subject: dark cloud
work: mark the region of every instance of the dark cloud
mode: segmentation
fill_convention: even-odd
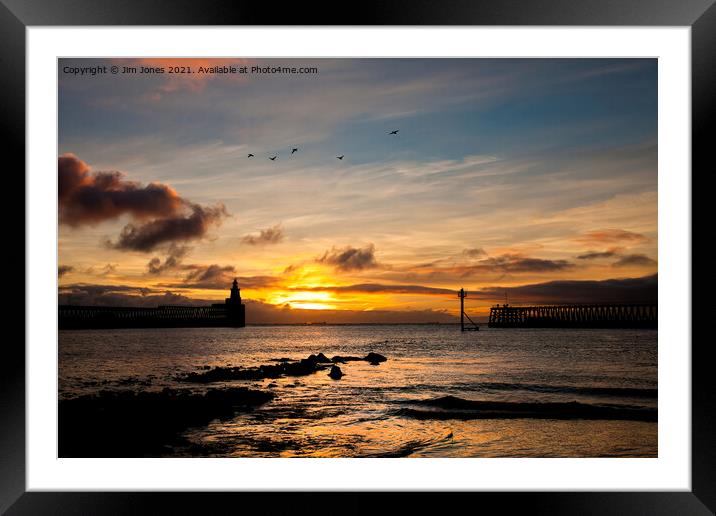
[[[190,248],[186,246],[179,246],[171,244],[167,250],[167,255],[163,262],[159,257],[155,257],[150,260],[147,265],[147,273],[154,275],[159,275],[167,271],[175,269],[179,267],[182,260],[190,250]]]
[[[658,265],[656,261],[643,254],[630,254],[622,257],[611,265],[614,267],[645,266],[653,266]]]
[[[280,243],[284,238],[284,231],[279,224],[260,231],[258,235],[247,235],[242,238],[242,242],[246,244],[255,246],[259,245],[274,244]]]
[[[530,272],[535,273],[563,271],[573,268],[573,264],[565,260],[553,260],[528,257],[517,254],[505,254],[498,256],[485,258],[475,263],[463,265],[456,265],[449,267],[438,267],[434,268],[428,267],[427,270],[436,273],[447,273],[465,277],[480,273],[521,273]]]
[[[229,289],[234,277],[235,267],[230,265],[222,266],[216,264],[212,264],[207,266],[187,266],[187,268],[194,268],[184,277],[184,282],[195,288],[224,289]]]
[[[160,183],[153,183],[143,186],[136,182],[125,180],[122,173],[117,171],[99,172],[91,172],[90,166],[72,154],[64,154],[58,158],[58,195],[60,223],[72,226],[89,225],[116,218],[127,213],[139,220],[172,216],[178,213],[186,203],[171,187]]]
[[[574,267],[574,265],[565,260],[553,260],[525,257],[518,255],[506,254],[498,257],[491,257],[480,262],[480,265],[493,269],[500,270],[506,272],[548,272],[565,270]]]
[[[504,302],[506,292],[510,303],[515,304],[536,303],[552,304],[567,303],[648,303],[657,302],[658,296],[658,275],[652,275],[638,278],[614,279],[595,281],[558,281],[512,287],[489,287],[469,292],[469,298],[488,300],[500,303]]]
[[[647,237],[641,234],[625,230],[609,228],[611,229],[594,230],[587,232],[577,238],[578,241],[585,243],[592,243],[596,244],[601,243],[611,243],[628,242],[635,243],[648,241]]]
[[[179,269],[191,271],[179,282],[159,284],[158,287],[174,289],[190,289],[198,288],[210,290],[229,290],[234,278],[236,278],[240,288],[244,288],[253,289],[274,286],[279,284],[280,278],[269,276],[235,276],[235,268],[231,266],[222,266],[214,264],[212,265],[182,265]]]
[[[284,274],[288,274],[296,271],[301,269],[301,265],[299,265],[291,264],[285,268],[283,272]]]
[[[584,260],[589,260],[607,258],[612,258],[618,256],[619,254],[618,250],[614,249],[610,249],[612,250],[607,250],[602,252],[596,251],[589,251],[581,255],[577,256],[577,259]]]
[[[317,262],[332,265],[338,270],[345,271],[356,271],[380,267],[375,257],[375,248],[373,244],[370,244],[363,248],[355,248],[350,246],[340,249],[333,248],[329,251],[326,251],[322,257],[316,259]]]
[[[218,301],[194,299],[167,291],[158,291],[152,289],[121,285],[74,284],[60,287],[57,300],[60,305],[93,306],[157,307],[162,305],[205,306]]]
[[[125,226],[116,242],[108,242],[109,246],[116,249],[149,252],[163,245],[179,241],[180,242],[202,238],[212,225],[218,225],[227,214],[225,207],[220,204],[213,207],[204,207],[197,204],[191,204],[191,213],[187,215],[178,215],[162,219],[158,219],[139,225],[131,223]]]
[[[468,277],[476,274],[497,273],[516,273],[531,272],[535,273],[564,271],[573,268],[575,265],[565,260],[553,260],[528,257],[518,254],[503,254],[461,264],[445,265],[435,262],[418,265],[406,272],[411,273],[416,273],[434,278],[443,277],[443,278]]]
[[[82,271],[87,274],[98,276],[105,276],[113,273],[117,271],[118,264],[108,263],[102,266],[93,265]]]
[[[105,275],[115,273],[118,266],[118,264],[107,263],[101,270],[100,275]]]
[[[161,183],[153,183],[143,186],[136,182],[126,180],[123,173],[116,171],[92,172],[90,166],[72,154],[63,154],[58,159],[58,195],[60,223],[74,227],[94,224],[118,218],[123,215],[129,215],[136,221],[125,226],[116,242],[107,241],[110,247],[121,250],[150,251],[165,244],[203,238],[211,225],[218,224],[227,214],[223,205],[204,207],[181,198],[175,190]]]
[[[62,277],[64,275],[70,272],[74,271],[75,268],[73,266],[65,265],[62,265],[58,266],[58,277]]]
[[[486,252],[481,248],[469,248],[463,250],[462,254],[471,259],[478,258],[486,255]]]

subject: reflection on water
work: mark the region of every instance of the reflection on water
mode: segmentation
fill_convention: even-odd
[[[488,330],[461,334],[454,326],[399,326],[285,326],[236,329],[180,329],[61,331],[59,342],[59,394],[62,399],[109,389],[160,390],[165,387],[201,390],[226,386],[244,386],[273,392],[278,397],[253,411],[186,430],[184,443],[167,451],[165,455],[238,456],[406,457],[657,456],[657,426],[654,420],[657,400],[657,332],[649,330]],[[324,370],[308,376],[190,385],[176,381],[182,374],[199,371],[208,366],[256,366],[280,358],[302,359],[313,353],[362,356],[372,351],[388,356],[388,361],[376,366],[363,361],[339,364],[345,376],[336,382]],[[422,401],[447,396],[470,400],[505,402],[487,418],[473,413],[425,418],[410,417],[404,409]],[[545,404],[570,402],[599,409],[597,419],[576,417],[554,418],[503,409],[524,403]],[[654,417],[623,416],[645,410]]]

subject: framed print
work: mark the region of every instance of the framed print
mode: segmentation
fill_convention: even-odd
[[[710,398],[708,346],[692,330],[707,308],[691,295],[708,287],[697,275],[704,270],[691,225],[698,217],[694,170],[706,169],[706,131],[713,122],[715,8],[708,1],[668,7],[639,1],[608,8],[585,2],[534,7],[456,2],[441,12],[427,4],[383,4],[340,23],[312,7],[273,15],[257,6],[173,4],[165,9],[79,3],[6,2],[2,9],[3,108],[13,154],[22,158],[26,196],[25,343],[12,348],[3,403],[2,508],[10,514],[132,512],[159,502],[162,512],[195,512],[222,500],[261,500],[259,491],[349,491],[341,502],[353,511],[365,511],[365,491],[415,492],[411,503],[427,503],[418,491],[464,492],[509,511],[604,513],[707,514],[713,511],[713,403]],[[280,494],[285,503],[309,493]]]

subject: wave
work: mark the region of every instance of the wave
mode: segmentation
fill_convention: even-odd
[[[469,385],[469,390],[485,390],[508,391],[520,390],[533,392],[546,393],[561,393],[594,396],[637,398],[658,399],[658,390],[653,388],[611,387],[588,386],[590,387],[559,385],[529,384],[519,383],[510,383],[487,382]]]
[[[456,383],[451,386],[457,391],[478,392],[502,392],[523,391],[547,394],[566,394],[583,396],[621,398],[658,399],[658,390],[654,388],[618,387],[577,386],[519,383],[484,382],[478,383]],[[376,390],[403,391],[437,390],[444,387],[436,384],[411,384],[406,386],[372,387]]]
[[[574,419],[611,420],[657,421],[657,409],[626,406],[600,405],[575,402],[513,402],[468,400],[452,396],[445,396],[439,398],[417,401],[394,412],[395,415],[420,419],[436,419],[440,420],[453,419],[467,420],[472,419],[553,419],[570,420]]]

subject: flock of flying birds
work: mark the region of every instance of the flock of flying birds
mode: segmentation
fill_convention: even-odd
[[[392,135],[397,135],[399,131],[399,129],[391,131],[387,134]],[[277,159],[278,155],[276,155],[268,157],[269,160],[274,161]],[[291,156],[292,155],[297,152],[298,152],[299,148],[292,148],[291,152]],[[339,155],[341,156],[336,156],[336,159],[341,160],[346,156],[343,155]],[[247,158],[251,158],[254,157],[254,154],[250,153],[247,156]]]

